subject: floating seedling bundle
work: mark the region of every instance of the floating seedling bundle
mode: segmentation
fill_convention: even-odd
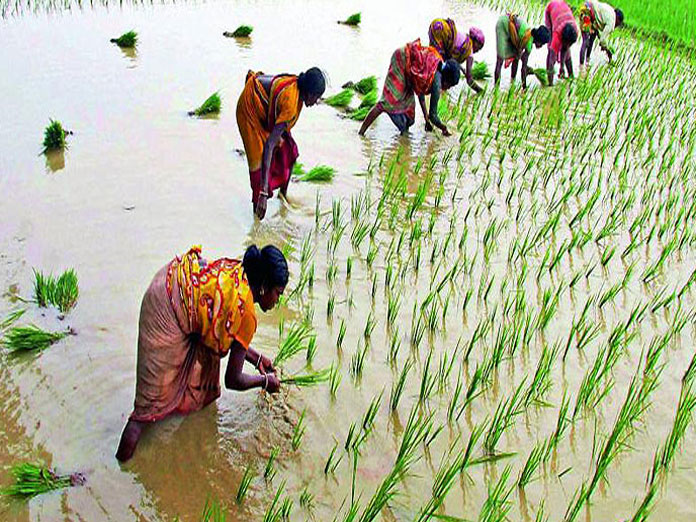
[[[2,494],[20,497],[29,498],[51,491],[84,484],[85,480],[84,476],[79,473],[75,473],[68,475],[60,475],[53,470],[40,464],[30,463],[24,463],[15,465],[10,469],[15,481],[16,482],[2,490]]]
[[[133,48],[137,45],[138,37],[137,33],[133,29],[123,34],[117,38],[112,38],[110,41],[115,44],[122,48]]]
[[[203,116],[217,114],[221,111],[221,99],[219,93],[217,91],[211,95],[197,108],[193,110],[188,112],[188,116]]]
[[[241,25],[231,32],[227,31],[222,34],[226,37],[239,38],[246,38],[250,36],[253,31],[253,27],[248,25]]]
[[[44,148],[43,152],[54,151],[59,151],[67,149],[66,136],[72,132],[65,130],[59,121],[51,119],[49,125],[45,128],[44,133],[43,146]]]
[[[332,180],[336,172],[334,168],[326,165],[319,165],[306,172],[301,164],[296,163],[293,169],[293,174],[296,180],[306,182],[328,182]]]
[[[337,23],[350,26],[358,26],[361,22],[361,13],[356,13],[351,15],[346,19]]]
[[[351,103],[354,93],[355,92],[347,87],[340,92],[324,100],[324,103],[333,107],[347,107]]]

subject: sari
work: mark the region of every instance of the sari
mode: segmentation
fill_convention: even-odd
[[[258,77],[263,73],[248,71],[245,86],[239,99],[236,112],[237,122],[247,156],[252,194],[252,202],[257,203],[259,192],[265,187],[261,187],[261,175],[264,145],[276,124],[286,123],[286,131],[272,155],[268,179],[269,188],[271,192],[277,188],[287,188],[293,166],[299,154],[297,146],[291,135],[290,131],[297,122],[301,112],[302,106],[297,80],[297,76],[284,74],[273,77],[270,88],[270,92],[266,92]]]
[[[433,47],[422,46],[419,39],[398,49],[393,53],[379,104],[384,111],[390,114],[404,114],[411,122],[415,121],[415,95],[425,95],[430,92],[435,74],[442,61],[440,53]]]
[[[496,24],[496,34],[497,56],[505,60],[505,67],[509,67],[515,59],[519,59],[524,51],[531,52],[532,48],[532,39],[531,30],[524,19],[513,13],[509,13],[500,17]]]
[[[139,324],[136,390],[132,420],[153,423],[173,413],[187,414],[201,409],[220,397],[220,359],[227,354],[233,341],[237,341],[247,349],[255,333],[257,324],[252,293],[240,261],[222,258],[208,264],[200,256],[200,247],[193,247],[188,253],[173,260],[158,271],[144,295],[141,307]]]
[[[561,53],[563,48],[562,32],[566,25],[570,24],[574,26],[577,32],[578,27],[571,9],[564,0],[553,0],[546,6],[545,15],[546,24],[552,34],[552,37],[549,46],[556,54],[557,60],[560,62]]]
[[[452,59],[456,60],[460,64],[465,62],[473,52],[473,43],[468,35],[457,31],[455,23],[452,19],[435,19],[430,24],[428,33],[430,46],[435,48],[440,54],[443,60]]]

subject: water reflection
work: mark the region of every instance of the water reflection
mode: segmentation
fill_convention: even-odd
[[[46,171],[49,172],[54,173],[65,168],[65,152],[62,150],[54,150],[52,151],[46,151],[45,156]]]

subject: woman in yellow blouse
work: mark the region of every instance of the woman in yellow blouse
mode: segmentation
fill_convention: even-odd
[[[260,250],[253,244],[246,251],[242,261],[226,258],[208,261],[201,257],[201,247],[195,246],[181,257],[177,257],[158,271],[145,294],[142,302],[139,323],[137,374],[134,410],[125,426],[116,455],[121,462],[132,457],[143,429],[147,425],[158,421],[173,413],[186,414],[200,409],[220,397],[220,359],[230,353],[225,375],[225,387],[235,390],[258,388],[274,393],[278,391],[280,384],[270,359],[249,346],[257,327],[255,303],[264,311],[271,310],[277,303],[288,281],[288,267],[282,252],[270,244]],[[251,375],[243,372],[244,361],[254,365],[260,375]]]

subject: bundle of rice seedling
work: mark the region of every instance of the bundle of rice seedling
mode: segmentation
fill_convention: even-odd
[[[209,97],[199,107],[192,111],[189,111],[188,116],[201,116],[209,114],[215,114],[220,112],[221,108],[221,99],[217,91]]]
[[[361,94],[366,94],[376,89],[377,89],[377,80],[376,76],[372,75],[362,79],[353,86],[354,90]]]
[[[296,162],[293,166],[292,173],[294,176],[298,176],[298,177],[302,176],[307,173],[306,172],[302,163],[298,162]]]
[[[349,117],[354,120],[361,121],[365,119],[367,115],[370,111],[372,107],[366,107],[361,107],[356,110],[349,113]]]
[[[343,89],[341,92],[324,100],[325,104],[335,107],[345,107],[349,105],[352,99],[354,92],[350,89]]]
[[[331,369],[327,367],[326,369],[306,374],[292,376],[280,379],[281,384],[293,384],[300,387],[305,387],[314,386],[329,380]]]
[[[8,495],[29,498],[50,491],[84,484],[85,480],[83,475],[76,473],[69,475],[59,475],[54,471],[40,464],[25,463],[12,466],[11,472],[15,479],[15,483],[7,487],[0,491],[4,495]]]
[[[366,107],[370,108],[377,104],[378,97],[378,93],[377,89],[373,89],[373,90],[367,93],[363,98],[359,107],[362,108]]]
[[[320,165],[313,168],[309,171],[303,174],[297,176],[298,181],[311,182],[327,182],[332,180],[335,173],[335,168],[324,165]]]
[[[356,26],[360,24],[361,22],[361,13],[359,12],[349,16],[346,20],[337,22],[340,24],[352,26]]]
[[[75,306],[79,293],[79,289],[77,277],[73,269],[65,270],[57,280],[51,275],[45,275],[41,272],[34,269],[34,297],[37,303],[40,307],[55,306],[63,313],[67,312]]]
[[[138,37],[135,31],[131,30],[123,34],[118,38],[112,38],[110,41],[117,44],[120,48],[132,48],[136,46]]]
[[[532,70],[532,74],[536,77],[540,84],[544,86],[548,86],[548,77],[547,70],[544,68],[536,68]]]
[[[68,133],[64,129],[59,121],[51,119],[49,125],[45,128],[43,144],[44,148],[43,152],[54,150],[64,150],[67,146],[65,137]]]
[[[11,328],[3,337],[0,341],[0,345],[13,352],[30,351],[41,351],[45,349],[67,336],[69,332],[48,332],[34,325],[30,325]]]
[[[224,32],[223,35],[227,37],[242,38],[249,37],[253,30],[253,26],[244,25],[240,25],[235,31],[231,32]]]
[[[472,77],[474,80],[481,81],[491,77],[489,70],[488,72],[488,67],[486,62],[476,62],[472,68]]]

